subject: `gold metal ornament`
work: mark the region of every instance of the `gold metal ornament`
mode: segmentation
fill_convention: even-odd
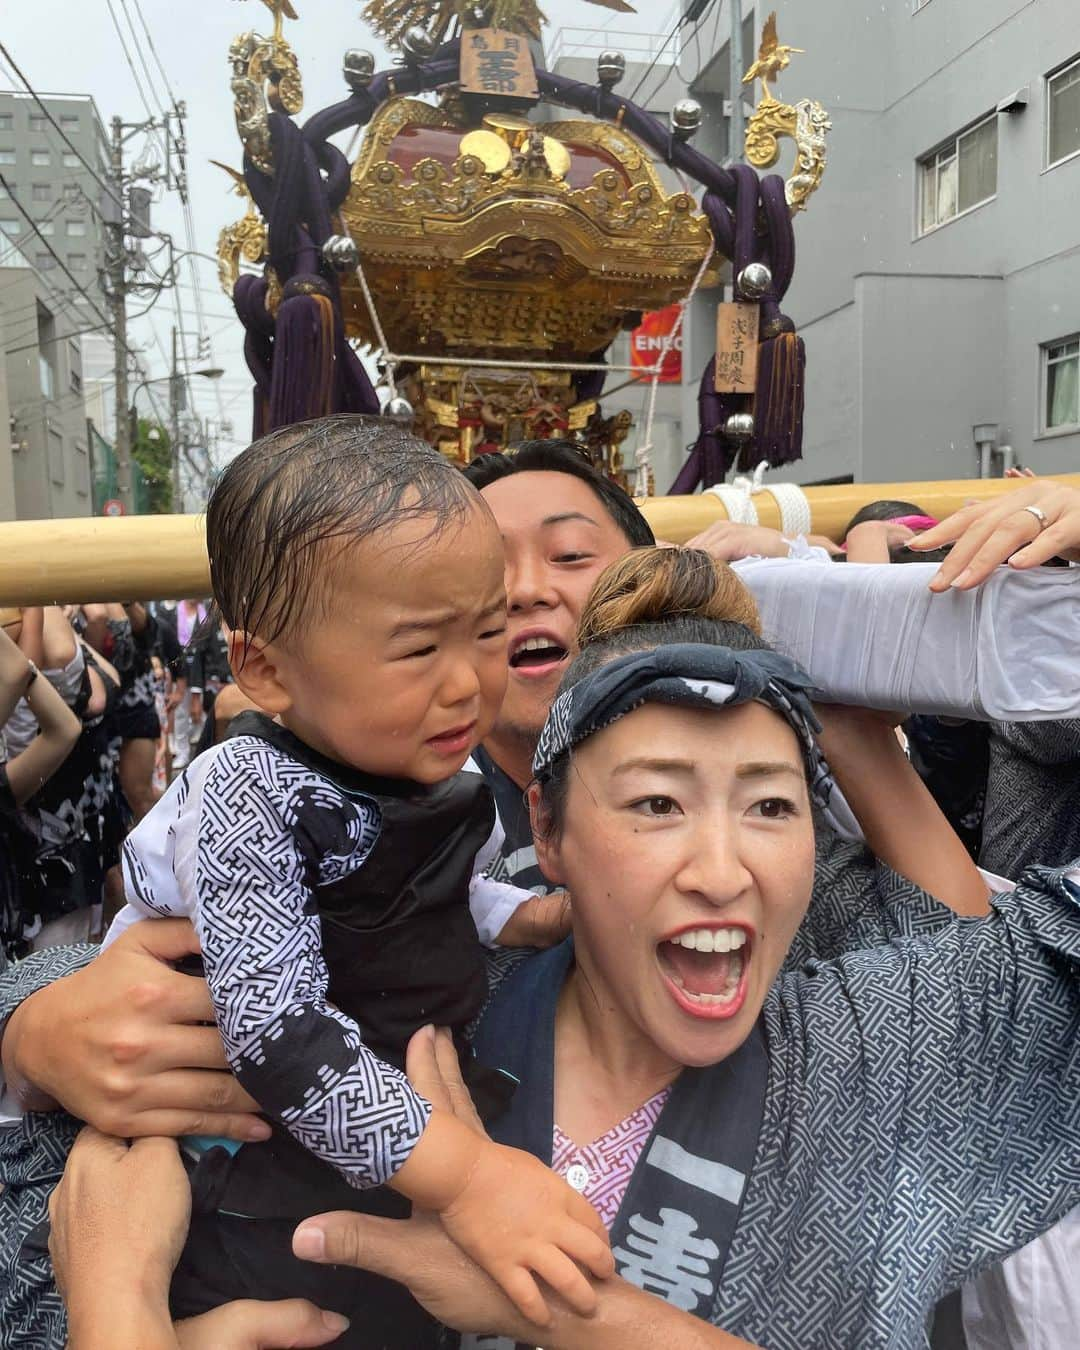
[[[233,181],[233,191],[246,202],[245,215],[238,221],[222,229],[219,236],[217,253],[219,281],[226,295],[231,298],[240,273],[241,259],[255,266],[265,260],[268,243],[267,226],[257,211],[242,174],[219,161],[211,160],[213,164],[223,170]]]
[[[536,0],[369,0],[361,14],[364,20],[390,47],[398,47],[411,29],[420,29],[438,44],[445,39],[455,21],[468,28],[489,27],[524,33],[539,40],[545,18]],[[588,2],[621,13],[634,13],[634,7],[625,0],[588,0]]]
[[[688,193],[668,195],[648,156],[629,133],[607,123],[581,120],[542,124],[494,114],[480,130],[467,133],[444,109],[410,98],[385,103],[369,124],[341,213],[346,231],[355,241],[388,342],[396,353],[527,360],[588,361],[646,312],[684,297],[712,244],[708,223]],[[341,299],[348,334],[371,344],[376,335],[359,282],[345,278]],[[705,284],[715,284],[723,260],[718,258]]]
[[[744,77],[743,84],[751,84],[760,79],[764,95],[748,122],[745,139],[746,158],[757,169],[771,169],[780,157],[780,137],[792,138],[796,146],[796,163],[785,187],[785,196],[792,214],[805,209],[808,199],[820,186],[827,164],[827,135],[832,125],[826,109],[817,101],[805,99],[794,105],[784,104],[774,97],[770,86],[790,63],[790,56],[803,50],[779,44],[775,11],[767,19],[757,59]]]
[[[274,15],[274,31],[269,39],[252,32],[241,34],[230,46],[229,59],[234,74],[231,83],[237,129],[246,153],[260,170],[268,175],[274,172],[267,113],[271,110],[291,115],[299,114],[303,105],[302,83],[296,56],[283,34],[283,19],[298,17],[289,0],[261,0]]]
[[[459,148],[461,156],[473,156],[480,160],[487,174],[497,176],[504,172],[510,165],[513,153],[506,140],[490,130],[479,129],[468,133],[462,137]]]
[[[763,95],[762,102],[775,101],[770,87],[776,80],[781,71],[787,68],[792,54],[803,54],[803,50],[778,43],[777,16],[774,10],[766,20],[757,59],[743,78],[743,84],[752,84],[759,79],[762,83]]]

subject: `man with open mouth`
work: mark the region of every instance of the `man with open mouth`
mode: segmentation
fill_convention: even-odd
[[[594,468],[579,448],[567,441],[524,442],[511,453],[480,456],[465,473],[482,492],[502,533],[506,555],[509,678],[505,698],[494,728],[473,758],[494,793],[506,836],[506,845],[492,872],[495,878],[544,895],[550,888],[538,867],[524,795],[532,776],[532,760],[539,735],[575,648],[578,619],[599,573],[630,550],[655,543],[650,526],[628,495]]]

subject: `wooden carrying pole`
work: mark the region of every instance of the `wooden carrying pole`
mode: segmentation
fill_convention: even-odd
[[[29,521],[0,524],[0,606],[9,606],[200,597],[211,592],[202,516],[131,516],[127,517]],[[806,488],[814,532],[838,539],[852,515],[864,505],[879,499],[908,500],[939,519],[962,507],[970,499],[987,499],[1022,486],[1017,480],[979,479],[936,482],[850,484]],[[719,497],[706,493],[694,496],[650,498],[641,505],[658,538],[683,544],[712,523],[728,517]],[[781,521],[776,502],[766,490],[753,497],[761,524],[779,528]],[[1080,487],[1080,474],[1055,476],[1054,481]]]

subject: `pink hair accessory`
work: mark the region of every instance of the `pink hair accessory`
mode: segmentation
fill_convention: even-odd
[[[890,518],[889,523],[895,523],[904,525],[916,532],[921,532],[936,527],[939,523],[937,519],[926,515],[914,514]]]

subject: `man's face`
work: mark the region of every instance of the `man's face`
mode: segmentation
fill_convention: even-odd
[[[583,606],[599,574],[632,547],[587,483],[569,474],[552,471],[527,471],[502,478],[482,490],[505,542],[508,613],[508,686],[494,733],[534,742],[540,733],[564,671],[573,654],[576,629]]]

